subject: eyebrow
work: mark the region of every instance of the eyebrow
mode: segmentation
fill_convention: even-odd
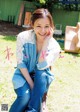
[[[51,24],[47,24],[45,25],[49,25]]]
[[[42,25],[38,23],[37,25]],[[47,25],[51,25],[49,24],[44,24]]]

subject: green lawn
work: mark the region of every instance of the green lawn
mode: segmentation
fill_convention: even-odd
[[[52,68],[52,72],[53,72],[55,76],[55,80],[53,81],[51,85],[48,93],[47,104],[49,111],[50,112],[80,112],[80,54],[64,53],[62,53],[60,58],[56,61]],[[8,104],[9,109],[16,96],[16,94],[14,92],[12,82],[12,78],[16,65],[16,38],[11,36],[0,36],[0,107],[2,103],[3,104]],[[64,47],[64,43],[60,43],[60,44],[62,48]],[[9,55],[8,57],[7,50],[9,50]],[[1,109],[0,111],[1,112]]]

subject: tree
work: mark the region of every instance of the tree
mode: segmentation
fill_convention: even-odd
[[[37,8],[47,8],[51,13],[52,14],[53,3],[54,4],[59,2],[59,0],[34,0],[35,4]]]
[[[69,11],[75,10],[76,11],[80,8],[78,7],[79,5],[77,4],[80,4],[80,0],[28,0],[26,1],[30,1],[34,3],[34,5],[38,8],[47,8],[51,13],[52,15],[52,10],[54,5],[57,4],[57,5],[62,4],[62,7],[66,10],[71,10]]]

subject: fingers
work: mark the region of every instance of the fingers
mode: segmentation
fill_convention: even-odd
[[[47,35],[48,37],[52,37],[53,35],[53,30],[54,29],[50,28]]]
[[[50,28],[50,35],[53,36],[53,30],[54,29]]]

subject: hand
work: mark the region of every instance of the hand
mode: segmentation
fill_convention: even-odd
[[[33,88],[34,84],[33,80],[29,85],[30,85],[31,91]]]
[[[54,29],[50,28],[47,34],[47,37],[52,37],[53,35],[53,30]]]
[[[47,46],[45,45],[48,44],[50,38],[53,37],[53,33],[54,33],[53,29],[50,27],[48,32],[45,38],[45,40],[43,46]]]

